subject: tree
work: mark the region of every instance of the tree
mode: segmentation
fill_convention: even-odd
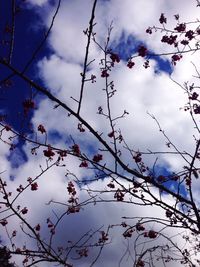
[[[59,37],[51,42],[61,50],[65,48],[59,35],[59,14],[66,11],[65,4],[60,0],[54,2],[48,1],[34,1],[45,4],[41,12],[51,15],[49,26],[44,32],[39,31],[39,43],[31,31],[32,39],[28,39],[25,32],[23,37],[18,30],[30,14],[39,18],[41,14],[34,13],[29,2],[11,0],[5,10],[6,18],[2,30],[0,65],[2,77],[0,82],[1,86],[2,102],[7,104],[7,115],[2,110],[1,123],[1,132],[2,160],[6,159],[0,178],[1,205],[2,249],[12,255],[16,265],[31,266],[95,266],[105,265],[105,259],[111,257],[110,266],[175,266],[198,266],[200,220],[198,194],[200,146],[198,118],[200,112],[198,79],[200,78],[197,57],[199,46],[199,20],[185,22],[177,13],[173,18],[169,18],[162,12],[157,19],[158,26],[149,26],[144,34],[164,44],[159,46],[160,52],[147,46],[148,40],[138,43],[130,55],[121,52],[111,39],[116,24],[110,23],[103,37],[98,25],[100,0],[87,1],[86,7],[90,13],[89,24],[85,30],[81,25],[86,43],[84,53],[79,51],[79,45],[72,42],[77,55],[66,55],[63,61],[62,55],[53,55],[55,46],[49,52],[48,40],[54,36]],[[176,138],[168,134],[155,114],[149,111],[148,116],[157,125],[158,132],[149,132],[147,118],[140,123],[146,133],[143,135],[129,110],[121,105],[125,103],[130,107],[132,99],[128,91],[121,92],[119,75],[134,75],[133,85],[137,85],[137,68],[142,68],[145,75],[154,79],[165,88],[163,81],[179,89],[186,100],[185,107],[178,111],[179,105],[175,110],[183,116],[182,124],[186,119],[188,127],[186,132],[181,132],[178,137],[190,136],[191,140],[187,141],[188,146],[176,144]],[[196,74],[183,84],[172,77],[185,64],[190,56],[193,61],[193,70]],[[15,101],[19,102],[17,112],[10,114],[16,106],[10,100],[19,88],[23,88],[22,96]],[[154,75],[160,70],[154,65],[162,60],[168,65],[166,72],[173,75],[160,74]],[[103,220],[99,226],[89,215],[94,210],[102,214],[97,218]],[[115,243],[124,251],[113,260],[114,253],[110,250]],[[57,67],[56,77],[52,71],[46,80],[45,74],[52,65]],[[149,149],[152,134],[159,137],[156,145]],[[142,147],[138,147],[137,141],[145,136],[147,141]],[[110,218],[105,220],[104,210],[108,208]],[[156,98],[156,91],[151,91],[147,97]],[[128,132],[132,132],[136,141],[130,139]],[[168,99],[179,96],[173,91]],[[138,109],[136,100],[134,111]],[[43,73],[37,74],[42,67]],[[20,51],[23,42],[24,51]],[[116,210],[120,211],[117,219]],[[79,10],[80,4],[74,6]],[[171,104],[166,102],[164,108]],[[120,245],[116,243],[116,235]],[[106,0],[102,5],[108,5]],[[143,101],[148,101],[143,95]],[[133,92],[136,99],[137,92]]]
[[[15,266],[11,263],[9,263],[9,259],[11,258],[9,251],[7,251],[6,247],[2,247],[1,249],[0,247],[0,262],[2,267],[11,267]]]

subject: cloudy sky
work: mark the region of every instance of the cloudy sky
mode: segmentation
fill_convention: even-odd
[[[87,81],[85,85],[80,115],[112,146],[112,142],[108,135],[112,130],[109,121],[105,116],[98,114],[99,106],[106,112],[105,78],[101,77],[102,72],[100,64],[104,54],[100,46],[104,48],[108,34],[108,28],[112,25],[109,46],[122,59],[112,68],[108,81],[114,81],[115,94],[110,99],[111,115],[113,119],[119,117],[126,111],[125,117],[115,120],[115,131],[121,133],[129,148],[135,151],[150,152],[174,152],[173,148],[168,148],[166,144],[169,140],[163,135],[151,114],[155,117],[170,140],[180,152],[195,153],[195,137],[199,137],[189,113],[184,111],[184,107],[188,100],[186,94],[179,84],[196,82],[193,62],[199,68],[196,53],[186,54],[176,66],[171,65],[171,55],[154,57],[149,60],[150,68],[144,68],[145,59],[141,57],[134,58],[134,68],[127,68],[128,59],[137,53],[137,47],[143,45],[153,54],[160,54],[173,51],[173,47],[160,42],[163,33],[159,30],[151,35],[146,33],[147,27],[155,25],[161,27],[159,19],[162,12],[167,18],[167,27],[172,30],[177,24],[174,15],[179,14],[181,22],[192,22],[197,20],[199,11],[196,1],[178,0],[139,0],[98,0],[95,15],[95,39],[98,44],[91,42],[88,61],[90,63],[86,77],[96,76],[95,82]],[[94,179],[96,173],[93,169],[79,168],[80,160],[71,156],[63,160],[64,167],[53,166],[46,171],[47,165],[42,146],[35,150],[37,154],[31,153],[34,145],[28,142],[22,142],[17,138],[13,138],[17,148],[12,152],[6,143],[0,142],[0,155],[2,178],[8,181],[9,191],[15,192],[19,185],[26,186],[28,177],[34,178],[44,172],[37,181],[39,190],[33,191],[28,188],[18,197],[15,205],[28,208],[28,213],[24,215],[33,227],[39,223],[41,227],[41,234],[47,241],[50,234],[45,220],[50,217],[53,222],[67,209],[58,203],[67,203],[68,198],[67,185],[70,180],[87,180]],[[89,0],[62,0],[59,10],[48,38],[36,58],[26,72],[29,77],[44,87],[73,110],[77,111],[81,82],[87,39],[84,33],[89,24],[93,2]],[[163,217],[165,212],[156,207],[141,207],[133,204],[113,203],[96,203],[85,205],[79,213],[67,215],[63,218],[56,230],[56,234],[51,246],[68,246],[68,241],[77,242],[84,234],[98,231],[92,236],[91,243],[98,239],[101,231],[107,231],[109,225],[117,225],[109,230],[109,244],[104,247],[101,255],[94,265],[98,267],[133,266],[135,255],[143,252],[148,244],[144,244],[142,236],[124,239],[121,223],[126,220],[122,217],[131,217],[126,222],[132,226],[138,221],[132,217]],[[33,93],[31,86],[16,79],[9,90],[2,90],[1,113],[6,113],[9,124],[17,131],[25,130],[29,138],[63,149],[69,149],[74,143],[78,144],[85,155],[90,158],[102,148],[88,130],[82,132],[77,130],[78,121],[60,107],[55,108],[55,104],[41,94],[34,96],[35,108],[23,119],[24,113],[22,102]],[[16,41],[13,52],[13,65],[22,71],[34,50],[38,45],[50,26],[58,4],[58,0],[28,0],[19,2],[22,9],[16,20]],[[143,155],[146,166],[154,167],[155,175],[164,175],[174,172],[179,172],[186,163],[181,156],[167,153]],[[92,196],[97,195],[97,191],[108,190],[106,178],[89,183],[83,189],[83,185],[76,185],[77,195],[80,201],[88,200],[89,196],[85,188],[93,190]],[[29,238],[18,226],[19,222],[16,217],[12,217],[8,226],[9,233],[17,227],[16,246],[26,245],[30,247],[35,247],[34,240]],[[89,266],[99,252],[95,247],[88,258],[77,260],[75,253],[69,256],[69,262],[73,262],[75,266]],[[122,144],[118,144],[124,162],[133,168],[138,168],[134,164],[131,156]],[[114,160],[110,154],[103,151],[103,160],[110,169],[114,168]],[[95,199],[113,200],[113,193],[110,192]],[[165,230],[167,235],[174,236],[174,240],[180,239],[176,231]],[[15,134],[3,130],[2,139],[8,141],[10,136]],[[1,238],[4,243],[9,242],[6,233],[1,230]],[[47,132],[47,136],[37,130],[39,125],[43,125]],[[6,4],[4,17],[9,17],[10,4]],[[55,266],[50,263],[42,263],[37,266],[48,267]],[[148,229],[156,229],[157,225],[153,222],[149,224]],[[2,79],[9,74],[2,68]],[[169,204],[174,203],[170,197],[164,196]],[[168,266],[181,266],[177,263],[171,262]],[[199,187],[194,182],[196,195]],[[59,202],[46,205],[51,200]],[[2,46],[1,53],[7,53]],[[199,26],[192,23],[190,28]],[[54,158],[48,165],[53,164]],[[137,239],[137,246],[133,246]],[[164,242],[161,236],[160,243]]]

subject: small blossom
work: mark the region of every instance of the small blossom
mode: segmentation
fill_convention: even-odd
[[[186,32],[185,37],[186,37],[190,40],[192,40],[194,37],[194,32],[191,30],[190,30]]]
[[[172,216],[172,212],[170,210],[166,210],[166,214],[165,212],[167,218],[170,218]]]
[[[169,35],[171,36],[164,35],[161,40],[161,42],[166,43],[170,45],[174,44],[175,48],[177,45],[177,40],[176,42],[177,36],[178,35]]]
[[[28,261],[29,261],[27,256],[26,256],[22,263],[23,263],[24,266]]]
[[[161,13],[161,17],[160,15],[159,22],[162,23],[160,24],[167,23],[167,19],[164,15],[164,13]]]
[[[180,60],[182,57],[182,55],[178,55],[176,54],[172,56],[172,61],[173,65],[176,65],[176,62]]]
[[[38,127],[38,131],[42,133],[42,134],[46,132],[46,131],[43,125],[40,124]]]
[[[51,229],[50,231],[53,236],[55,233],[55,228],[54,227],[52,228]]]
[[[80,165],[78,166],[81,167],[88,167],[88,165],[87,161],[82,161]]]
[[[85,130],[82,125],[82,123],[78,123],[78,130],[81,132],[85,132]]]
[[[137,225],[136,223],[136,229],[139,231],[144,231],[145,229],[145,228],[142,224],[138,223]]]
[[[12,128],[8,125],[5,125],[5,129],[6,131],[10,131],[11,129]]]
[[[138,50],[138,55],[142,57],[145,57],[147,53],[147,48],[143,46],[140,46]]]
[[[118,55],[114,53],[110,53],[110,57],[113,63],[117,62],[118,64],[120,61],[120,59]]]
[[[134,231],[133,229],[130,229],[126,231],[123,233],[123,235],[126,239],[127,238],[131,238]]]
[[[21,210],[22,214],[26,214],[28,211],[27,207],[25,207]]]
[[[162,36],[161,42],[168,43],[169,37],[167,35],[163,35],[165,36]]]
[[[103,114],[103,109],[100,105],[98,108],[98,114]]]
[[[160,183],[165,182],[166,181],[166,177],[162,175],[160,175],[157,177],[157,181]]]
[[[189,99],[193,100],[197,100],[197,99],[199,95],[195,92],[193,92],[192,96],[189,97]]]
[[[186,29],[186,24],[184,23],[179,24],[177,27],[176,27],[173,29],[179,32],[184,32]]]
[[[13,194],[10,192],[7,193],[9,194],[5,193],[5,196],[4,194],[3,199],[8,199],[8,197],[9,197]]]
[[[24,189],[22,185],[20,184],[18,188],[15,190],[18,192],[22,192]]]
[[[31,184],[31,189],[32,191],[36,191],[38,189],[38,185],[37,182],[35,182]]]
[[[188,45],[189,43],[189,41],[187,40],[182,40],[180,43],[183,45]]]
[[[133,184],[134,188],[139,188],[140,187],[140,183],[136,182],[138,181],[133,181]]]
[[[194,113],[196,114],[200,114],[200,105],[197,105],[197,104],[193,106]]]
[[[103,156],[100,154],[96,154],[98,155],[94,155],[93,160],[93,161],[97,163],[103,159]]]
[[[186,180],[185,181],[187,186],[191,186],[191,179],[190,178],[186,178]]]
[[[28,177],[27,180],[30,184],[32,182],[32,178],[30,177]]]
[[[118,188],[114,195],[114,199],[115,197],[117,200],[118,201],[123,201],[124,199],[124,194],[125,193],[121,192]]]
[[[92,84],[93,83],[97,82],[96,81],[96,76],[92,74],[91,77]]]
[[[151,230],[148,232],[148,237],[152,239],[156,238],[157,237],[157,233],[155,231]]]
[[[110,188],[115,188],[115,186],[113,182],[110,182],[110,183],[106,185]]]
[[[109,238],[108,239],[108,234],[103,231],[101,233],[101,239],[100,237],[98,242],[101,243],[105,243]]]
[[[131,69],[135,64],[134,62],[130,60],[127,64],[127,67]]]
[[[106,78],[104,77],[109,77],[109,75],[107,71],[108,70],[103,70],[101,74],[101,77]]]
[[[88,257],[88,249],[86,248],[84,248],[80,250],[77,250],[78,255],[81,257]]]
[[[21,249],[20,248],[16,248],[15,252],[18,254],[19,253],[21,253]]]
[[[78,145],[76,144],[75,143],[72,147],[73,153],[76,155],[80,155],[80,149]]]
[[[58,160],[64,160],[64,157],[68,156],[67,155],[67,151],[65,150],[59,150],[61,151],[57,151],[57,152],[59,156]]]
[[[142,154],[138,152],[134,155],[136,156],[133,156],[133,160],[134,159],[136,163],[138,163],[142,161],[141,155]]]
[[[179,14],[177,14],[173,16],[176,18],[174,19],[179,20]]]
[[[144,261],[143,261],[140,259],[139,259],[136,264],[136,267],[144,267],[145,265]]]
[[[120,133],[118,137],[119,142],[120,144],[123,140],[123,137]]]
[[[8,223],[6,219],[4,219],[0,221],[0,223],[2,226],[6,226]]]
[[[55,154],[52,150],[53,149],[49,146],[48,145],[48,149],[43,151],[44,155],[45,156],[51,159]]]
[[[128,225],[127,226],[126,222],[122,222],[121,225],[123,227],[127,227]]]
[[[114,137],[114,131],[113,131],[109,133],[108,136],[109,137],[111,138]]]
[[[36,232],[37,231],[40,231],[41,227],[40,228],[40,224],[37,224],[35,227]]]
[[[76,192],[71,194],[73,195],[68,199],[68,203],[72,203],[76,205],[78,204],[78,198],[76,198],[73,196],[77,193]]]
[[[68,213],[76,213],[80,211],[80,207],[78,206],[69,206],[68,209]]]
[[[12,237],[15,237],[17,233],[17,231],[15,229],[12,233]]]
[[[147,68],[146,69],[150,67],[149,62],[149,60],[146,60],[143,65],[145,67],[143,68]]]
[[[24,110],[25,116],[29,111],[30,109],[34,109],[35,108],[35,104],[33,100],[31,99],[26,99],[23,103]]]
[[[68,184],[67,191],[68,189],[68,193],[74,196],[76,195],[76,190],[74,184],[70,181]]]
[[[148,232],[144,232],[143,236],[146,237],[148,237]]]
[[[149,27],[150,28],[146,29],[146,33],[151,34],[152,34],[152,29]]]

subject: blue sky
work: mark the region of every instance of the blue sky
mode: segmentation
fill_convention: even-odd
[[[21,10],[16,17],[15,32],[15,40],[13,52],[12,62],[15,67],[22,71],[31,58],[33,52],[41,41],[45,30],[40,24],[40,16],[35,12],[31,9],[27,8],[24,11],[23,5],[21,1],[17,1]],[[15,127],[15,129],[20,130],[23,115],[18,114],[23,112],[23,108],[22,104],[25,99],[30,98],[31,90],[27,84],[17,77],[13,77],[12,81],[14,85],[7,88],[3,85],[2,92],[2,98],[5,98],[6,101],[2,101],[1,106],[7,115],[7,122]],[[10,37],[9,33],[6,33],[5,29],[7,25],[10,25],[11,21],[10,17],[11,7],[11,1],[6,1],[3,3],[1,3],[2,7],[1,9],[2,13],[1,15],[2,17],[0,26],[1,28],[1,32],[3,33],[2,38],[9,41]],[[38,78],[36,74],[36,67],[34,63],[27,69],[26,74],[37,80]],[[9,45],[1,45],[1,57],[7,57],[9,53]],[[40,51],[35,60],[35,62],[44,56],[48,54],[48,50],[45,45]],[[1,66],[2,79],[6,77],[12,73]],[[30,122],[30,118],[32,114],[29,114],[27,123]],[[25,126],[26,130],[28,130],[26,124]],[[26,28],[22,26],[26,24]],[[27,40],[31,40],[31,42],[27,42]]]
[[[179,12],[183,19],[190,20],[189,13],[196,14],[195,4],[190,6],[186,0],[180,5],[171,0],[158,2],[155,0],[150,3],[146,0],[138,1],[125,0],[122,5],[120,0],[98,1],[95,20],[97,23],[95,27],[97,42],[104,46],[108,27],[113,20],[113,29],[111,35],[110,48],[120,56],[121,60],[112,70],[109,79],[114,81],[116,92],[111,100],[112,114],[113,118],[121,115],[125,109],[129,113],[126,117],[116,121],[116,133],[120,130],[128,145],[133,151],[144,151],[143,160],[156,177],[162,175],[168,177],[174,173],[179,172],[186,163],[181,156],[168,152],[175,150],[166,145],[167,141],[155,122],[147,113],[154,115],[169,138],[179,151],[187,151],[193,154],[195,143],[192,137],[195,133],[194,125],[189,116],[181,109],[187,101],[187,97],[181,89],[169,79],[169,75],[179,82],[191,81],[193,71],[192,66],[188,65],[192,58],[184,58],[181,67],[172,68],[170,56],[153,56],[172,48],[164,46],[160,41],[162,33],[158,32],[150,36],[145,33],[147,26],[159,25],[159,16],[163,12],[170,18],[169,27],[173,27],[173,15]],[[78,98],[81,82],[80,74],[82,70],[86,41],[83,31],[87,27],[90,16],[92,1],[86,0],[83,5],[82,0],[63,1],[48,39],[37,55],[35,59],[25,73],[28,77],[46,88],[54,95],[75,110],[78,104],[73,100]],[[102,153],[107,167],[112,169],[114,165],[114,159],[108,153],[102,151],[102,147],[87,130],[83,133],[77,130],[77,120],[65,112],[39,93],[17,77],[13,77],[11,87],[1,86],[0,96],[1,114],[6,114],[6,122],[16,131],[26,133],[28,137],[38,140],[62,149],[70,149],[74,143],[78,143],[81,150],[88,157],[92,158],[94,154]],[[69,155],[63,161],[63,167],[52,167],[38,179],[39,190],[35,192],[28,190],[21,195],[16,203],[29,208],[26,219],[35,225],[39,222],[42,226],[41,233],[45,239],[49,237],[48,229],[45,222],[48,217],[55,221],[57,216],[67,209],[61,205],[45,205],[51,200],[66,203],[67,194],[66,189],[68,181],[77,179],[80,181],[94,179],[96,172],[91,168],[80,168],[80,160]],[[66,240],[71,238],[74,242],[89,229],[93,231],[101,227],[105,229],[110,224],[120,224],[123,217],[136,215],[141,217],[155,215],[165,219],[165,213],[158,207],[153,208],[149,207],[142,209],[132,203],[127,204],[119,203],[100,203],[96,206],[87,204],[80,213],[66,216],[60,224],[57,231],[53,246],[66,245]],[[51,22],[58,1],[40,0],[17,1],[22,9],[16,17],[16,29],[12,63],[19,71],[23,71],[33,52],[41,41]],[[9,186],[14,191],[20,184],[25,185],[28,177],[36,178],[48,165],[41,146],[36,149],[37,156],[30,152],[34,145],[15,138],[17,146],[14,151],[9,151],[9,147],[2,142],[1,147],[0,158],[3,166],[1,171],[5,171],[5,179],[11,180]],[[112,146],[111,140],[108,136],[111,130],[108,120],[96,113],[100,105],[106,111],[105,93],[105,80],[101,78],[100,62],[104,55],[102,51],[92,42],[88,59],[93,60],[87,73],[88,77],[96,75],[96,83],[86,83],[81,111],[81,115]],[[129,256],[126,249],[129,244],[133,250],[134,240],[123,240],[122,230],[115,227],[110,234],[112,242],[111,247],[104,251],[95,266],[115,267],[122,257],[121,266],[126,267],[132,266],[134,255]],[[9,34],[4,33],[5,26],[10,23],[10,1],[4,1],[0,6],[0,30],[3,39],[9,40]],[[148,46],[148,53],[146,58],[134,58],[135,66],[130,70],[126,65],[128,60],[131,56],[135,56],[139,45]],[[107,190],[108,181],[104,173],[103,178],[96,182],[88,183],[84,189],[90,188],[92,194],[100,190]],[[138,168],[131,156],[121,143],[118,148],[122,151],[121,159],[133,168]],[[34,247],[34,242],[20,233],[15,242],[21,246],[25,241],[30,247]],[[28,99],[34,100],[35,107],[24,116],[23,102]],[[113,200],[114,192],[108,192],[104,195],[99,195],[96,199]],[[88,199],[87,190],[82,191],[77,189],[80,202]],[[9,49],[0,44],[0,57],[6,57]],[[79,262],[79,266],[88,265],[94,255],[92,251],[90,257]],[[1,80],[11,73],[3,67],[0,66]],[[165,193],[162,197],[170,205],[174,205],[174,200]],[[177,182],[167,182],[168,188],[177,191]],[[47,132],[47,136],[37,130],[39,125],[43,125]],[[143,64],[147,58],[150,62],[150,68],[144,69]],[[17,222],[11,217],[10,229],[14,229]],[[50,267],[55,265],[48,263],[42,263],[39,267]],[[9,141],[10,133],[4,131],[5,136]],[[159,195],[158,190],[152,188],[154,195]],[[123,186],[129,187],[128,183],[120,180]],[[181,187],[181,192],[185,197],[187,192]],[[2,234],[2,239],[6,242],[6,235]],[[167,266],[179,267],[179,263]],[[197,186],[193,193],[198,196]],[[149,229],[156,227],[153,223]],[[138,250],[143,248],[138,244]],[[127,175],[123,170],[122,174]],[[161,154],[156,152],[166,152]],[[73,256],[69,259],[73,261]]]
[[[114,41],[111,45],[112,49],[117,52],[123,60],[127,61],[132,55],[137,53],[138,47],[142,45],[146,46],[146,45],[142,40],[138,40],[138,39],[134,37],[134,34],[131,34],[127,36],[126,35],[123,31],[120,38],[117,42]],[[154,68],[156,74],[157,73],[166,72],[166,73],[171,74],[172,72],[172,66],[169,60],[163,58],[158,56],[159,57],[155,56],[154,58],[153,54],[157,52],[154,51],[149,51],[149,54],[151,54],[151,56],[147,56],[148,59],[155,59],[156,65]]]

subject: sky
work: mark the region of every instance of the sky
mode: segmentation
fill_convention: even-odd
[[[195,137],[199,137],[189,113],[184,111],[184,107],[188,100],[185,92],[178,84],[196,82],[194,64],[199,65],[196,53],[185,55],[175,67],[171,62],[171,56],[155,55],[173,51],[174,47],[161,43],[162,32],[158,31],[150,35],[145,32],[149,26],[159,25],[159,19],[162,12],[168,18],[167,27],[172,29],[177,25],[174,15],[179,14],[181,22],[197,20],[199,10],[195,1],[179,0],[141,1],[127,0],[98,0],[95,15],[95,40],[103,47],[106,41],[110,25],[112,25],[109,46],[121,59],[112,69],[109,79],[114,82],[115,95],[110,99],[112,117],[116,118],[126,112],[125,116],[116,121],[115,130],[120,132],[131,150],[144,152],[143,158],[145,163],[156,176],[167,175],[181,171],[186,163],[182,157],[167,152],[174,151],[165,144],[169,142],[159,129],[157,121],[177,150],[182,152],[195,153]],[[94,265],[96,267],[104,266],[114,267],[118,265],[125,267],[133,266],[134,258],[146,248],[158,242],[163,245],[164,240],[162,236],[150,242],[145,242],[142,234],[125,240],[121,224],[127,216],[126,223],[134,225],[140,217],[154,217],[165,218],[165,212],[158,207],[147,206],[142,208],[127,198],[128,203],[113,203],[113,191],[98,197],[98,191],[108,190],[107,184],[111,181],[104,175],[97,181],[91,181],[99,172],[90,168],[79,168],[80,160],[69,155],[63,161],[63,167],[49,166],[53,161],[47,163],[42,146],[33,150],[33,145],[15,137],[8,139],[15,134],[4,130],[1,137],[5,141],[14,140],[16,147],[12,152],[6,142],[0,142],[0,157],[2,177],[7,181],[9,190],[13,192],[13,199],[19,185],[26,185],[29,177],[33,179],[39,175],[38,190],[34,191],[29,188],[18,197],[16,204],[27,208],[28,212],[24,217],[33,225],[41,224],[41,234],[47,241],[50,233],[46,223],[48,217],[53,221],[67,209],[65,205],[69,197],[67,187],[69,181],[80,181],[75,186],[79,200],[84,201],[95,195],[97,201],[104,198],[105,202],[85,205],[78,213],[66,215],[58,226],[52,247],[69,245],[69,241],[76,242],[88,231],[94,234],[91,241],[97,241],[102,230],[106,231],[109,225],[117,225],[109,230],[109,244],[103,248],[101,255]],[[59,0],[20,0],[16,3],[22,8],[16,18],[15,35],[12,63],[15,67],[26,74],[32,80],[44,87],[73,110],[77,110],[77,101],[79,97],[87,37],[83,34],[89,23],[93,0],[63,0],[47,40],[37,54],[31,65],[27,65],[33,53],[50,27]],[[18,132],[27,134],[28,138],[63,149],[69,149],[75,142],[89,158],[98,153],[103,153],[103,160],[110,168],[114,168],[114,160],[110,154],[102,151],[95,137],[88,131],[82,132],[77,130],[78,121],[59,107],[55,108],[55,104],[40,93],[35,94],[35,90],[28,84],[13,76],[11,85],[1,85],[0,106],[1,116],[6,115],[6,123]],[[108,135],[111,131],[109,120],[98,114],[98,108],[106,109],[105,78],[101,77],[100,64],[104,54],[95,42],[91,42],[89,53],[90,65],[87,72],[87,77],[96,76],[96,82],[86,81],[80,115],[112,146],[112,142]],[[16,247],[25,244],[31,248],[35,248],[35,242],[20,230],[19,222],[16,217],[11,217],[8,226],[9,232],[17,228]],[[10,23],[10,1],[0,2],[0,25],[1,39],[8,40],[10,35],[4,31],[5,25]],[[134,58],[134,68],[127,68],[128,59],[137,53],[138,46],[146,46],[151,56],[149,60],[150,68],[144,68],[145,59],[141,57]],[[75,251],[68,258],[75,266],[89,266],[97,254],[99,249],[93,248],[88,257],[77,260]],[[176,242],[184,242],[176,229],[162,229],[161,225],[151,222],[148,227],[169,235]],[[123,145],[119,144],[122,154],[121,158],[127,164],[136,168],[130,155]],[[34,108],[26,112],[23,102],[34,97]],[[198,198],[199,188],[198,180],[193,181],[194,198]],[[12,73],[0,65],[1,80]],[[1,225],[1,244],[7,244],[8,238]],[[8,54],[8,46],[1,44],[0,49],[1,58]],[[175,202],[170,196],[164,194],[165,201],[171,205]],[[57,266],[52,263],[41,263],[37,266],[46,267]],[[38,130],[38,125],[44,125],[47,135]],[[179,263],[173,262],[166,266],[180,267]],[[156,189],[152,189],[155,195],[160,194]],[[164,154],[149,153],[167,151]],[[169,189],[177,186],[169,183]],[[20,258],[16,257],[16,262],[20,265]],[[127,186],[127,182],[119,180]],[[183,188],[181,194],[186,194]],[[155,266],[161,266],[159,261]],[[197,27],[195,23],[190,27]],[[56,202],[49,204],[50,200]],[[199,119],[195,117],[197,124]]]

